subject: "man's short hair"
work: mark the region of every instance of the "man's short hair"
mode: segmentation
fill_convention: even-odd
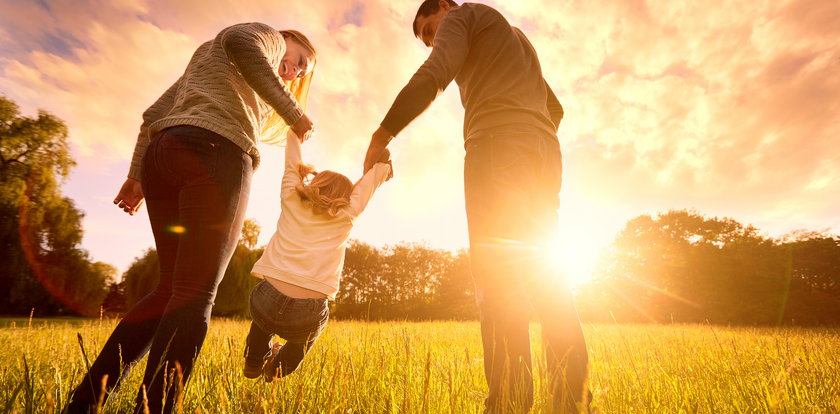
[[[439,4],[439,0],[424,0],[419,7],[416,15],[413,22],[413,28],[415,37],[419,36],[418,29],[416,23],[418,18],[422,17],[426,17],[430,15],[434,14],[438,12],[440,7]],[[445,0],[448,4],[454,7],[459,6],[456,2],[452,0]]]

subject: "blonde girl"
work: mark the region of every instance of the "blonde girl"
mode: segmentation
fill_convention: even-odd
[[[315,172],[312,167],[302,163],[300,141],[291,135],[287,138],[285,169],[281,187],[281,212],[275,232],[261,257],[254,266],[252,272],[263,279],[253,290],[250,297],[250,311],[253,319],[246,343],[244,376],[254,379],[262,375],[268,382],[295,371],[308,351],[325,327],[329,316],[328,300],[333,300],[338,291],[346,244],[355,220],[363,211],[375,191],[392,174],[389,153],[385,152],[374,166],[354,185],[345,175],[330,171]],[[269,343],[275,334],[286,340],[285,344]]]

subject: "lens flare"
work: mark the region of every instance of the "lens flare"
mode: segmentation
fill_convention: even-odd
[[[168,231],[175,234],[182,234],[186,232],[186,231],[185,227],[178,225],[172,225],[167,228]]]

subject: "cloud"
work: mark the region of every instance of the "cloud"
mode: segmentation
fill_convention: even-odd
[[[581,181],[580,186],[602,186],[602,191],[588,190],[594,199],[635,203],[640,193],[649,199],[645,208],[700,207],[715,210],[728,208],[752,219],[779,218],[779,212],[791,212],[795,204],[799,217],[818,217],[836,226],[840,224],[837,214],[825,214],[829,194],[840,192],[836,145],[840,130],[840,57],[836,41],[838,30],[834,16],[840,16],[840,3],[829,1],[790,1],[758,5],[732,1],[713,6],[696,2],[593,1],[564,3],[550,8],[549,2],[520,2],[498,1],[513,23],[523,25],[540,53],[546,75],[561,93],[561,100],[567,104],[567,118],[561,132],[567,159],[580,166],[579,177],[567,173],[567,182]]]
[[[565,171],[563,195],[568,214],[583,214],[592,226],[602,225],[586,211],[610,214],[610,223],[671,208],[695,208],[704,213],[731,216],[778,233],[798,227],[840,229],[830,194],[840,194],[840,154],[836,149],[840,128],[840,52],[838,46],[840,3],[832,0],[791,0],[755,4],[731,0],[713,5],[689,1],[647,2],[643,0],[499,1],[487,1],[527,34],[539,53],[545,77],[567,110],[559,135],[564,152]],[[17,101],[26,112],[42,107],[68,121],[74,149],[85,179],[108,178],[107,195],[121,180],[112,173],[126,168],[143,110],[180,74],[194,49],[225,26],[244,21],[262,21],[276,28],[296,28],[309,35],[320,52],[308,111],[317,124],[316,138],[304,149],[311,163],[358,177],[366,143],[398,92],[429,53],[412,35],[410,25],[417,5],[412,2],[341,0],[310,2],[187,0],[177,2],[113,0],[27,2],[0,0],[0,92]],[[370,217],[360,221],[357,236],[375,242],[424,239],[451,247],[465,246],[463,215],[461,123],[463,114],[454,84],[392,144],[397,176],[370,205]],[[258,217],[266,230],[278,212],[274,201],[277,167],[266,163],[256,177],[249,215]],[[79,205],[107,198],[104,194],[78,191]],[[264,149],[271,158],[281,156],[278,149]]]

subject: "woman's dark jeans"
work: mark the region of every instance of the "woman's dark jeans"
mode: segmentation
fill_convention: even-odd
[[[244,219],[253,169],[251,157],[228,139],[204,129],[188,126],[178,126],[163,130],[153,137],[143,160],[142,185],[160,263],[160,280],[155,290],[140,300],[125,316],[115,329],[73,396],[70,411],[84,412],[109,394],[148,351],[149,357],[143,380],[144,389],[139,390],[137,411],[142,411],[144,395],[151,413],[171,412],[177,395],[186,383],[205,338],[217,289],[239,239]],[[103,378],[107,376],[102,396]]]
[[[529,330],[529,320],[532,304],[540,316],[555,410],[560,411],[576,411],[573,405],[582,403],[587,373],[587,352],[581,327],[571,292],[563,278],[551,264],[558,232],[559,191],[561,187],[562,161],[559,145],[556,139],[538,134],[510,133],[476,137],[467,141],[464,171],[465,200],[469,231],[471,264],[480,316],[485,372],[489,390],[486,406],[488,412],[528,411],[533,402],[533,390]]]
[[[279,359],[282,377],[295,371],[328,322],[329,310],[327,299],[301,299],[289,297],[278,291],[267,281],[263,280],[253,288],[250,298],[250,310],[253,320],[246,340],[245,359],[249,366],[261,366],[270,349],[270,341],[275,334],[286,340],[280,351]]]

